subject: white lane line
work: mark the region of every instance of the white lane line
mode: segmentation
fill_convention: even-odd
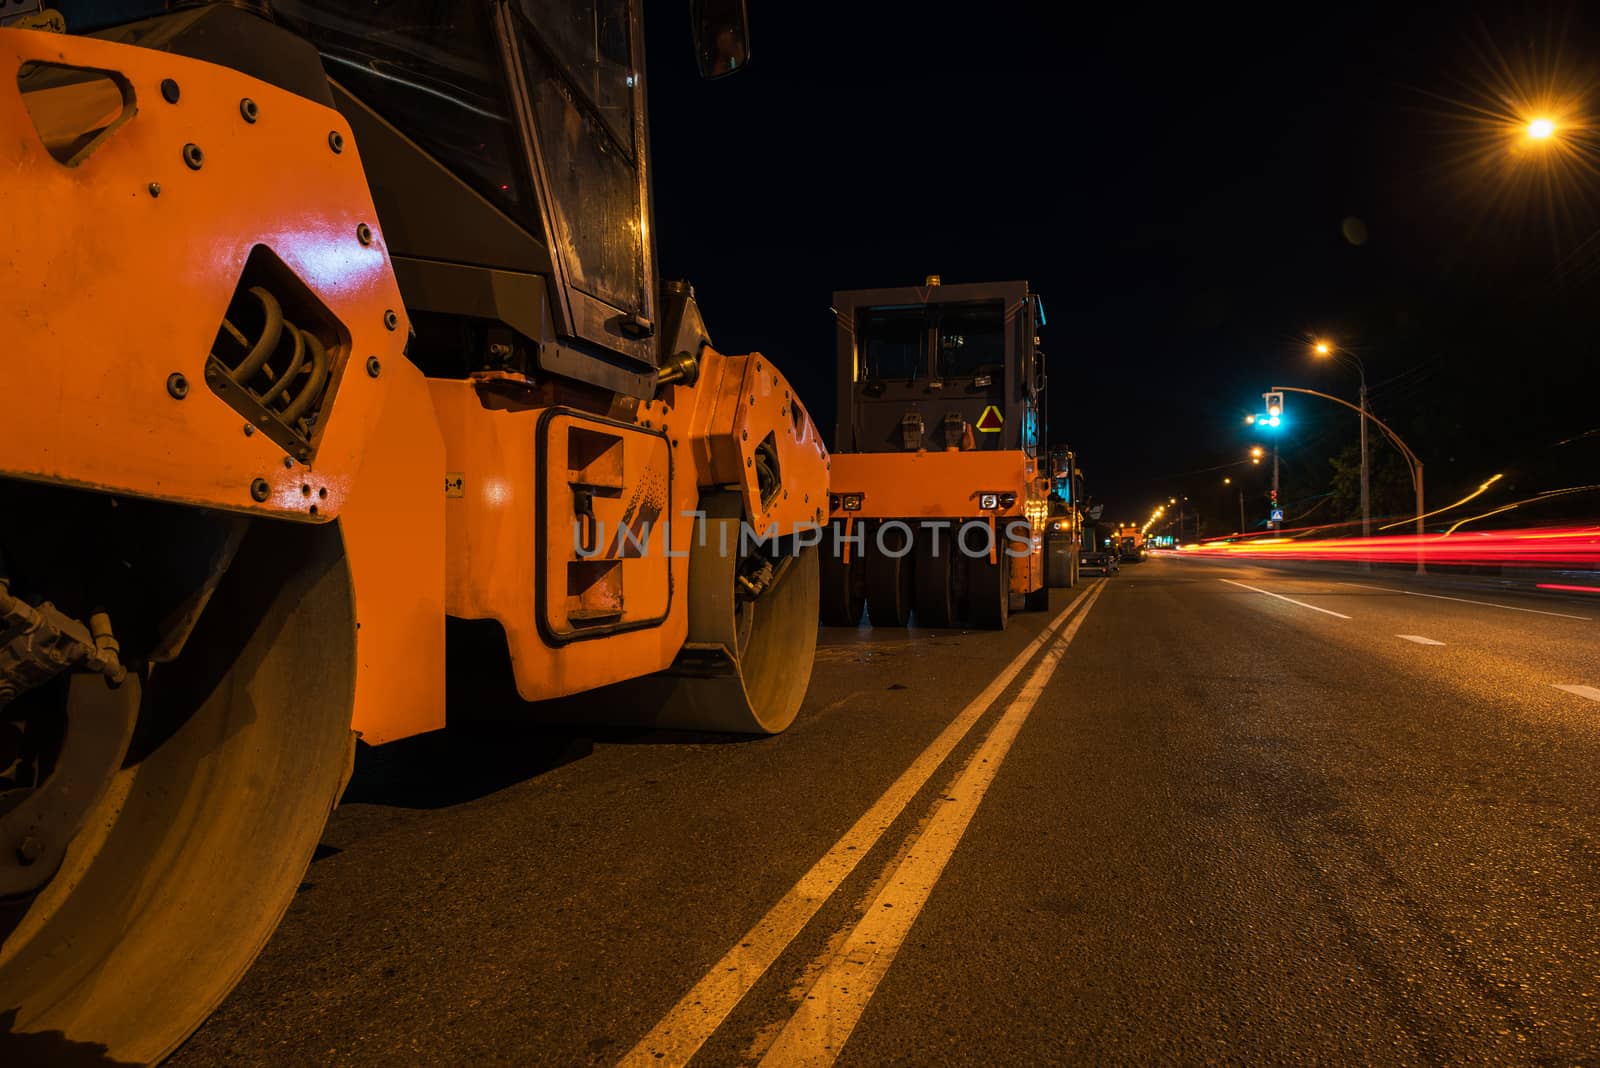
[[[1342,584],[1361,588],[1382,591],[1388,593],[1458,602],[1475,605],[1499,608],[1512,611],[1585,621],[1589,621],[1591,617],[1581,616],[1482,601],[1390,588],[1358,583],[1347,583]]]
[[[1221,579],[1221,581],[1228,583],[1293,604],[1329,615],[1348,620],[1353,617],[1268,591],[1233,580]]]
[[[830,1065],[836,1060],[934,888],[1023,725],[1093,605],[1102,584],[1040,660],[981,747],[972,756],[911,847],[837,953],[827,962],[793,1015],[760,1063],[765,1068]]]
[[[1398,634],[1397,637],[1417,644],[1431,646],[1444,646],[1446,643],[1425,637],[1420,635]]]
[[[1077,597],[976,696],[837,842],[619,1062],[619,1068],[684,1065],[690,1060],[908,805],[962,739],[1078,605],[1086,605],[1106,587],[1102,582]]]
[[[1567,684],[1554,684],[1554,688],[1599,702],[1600,702],[1600,689],[1591,686]]]

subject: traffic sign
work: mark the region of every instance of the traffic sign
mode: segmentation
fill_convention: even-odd
[[[1272,509],[1270,513],[1270,521],[1276,523],[1284,521],[1284,509]]]
[[[1003,426],[1003,416],[999,409],[996,405],[991,404],[986,407],[975,424],[975,429],[981,432],[999,432]]]

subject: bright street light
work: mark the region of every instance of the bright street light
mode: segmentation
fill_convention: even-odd
[[[1332,351],[1332,347],[1325,341],[1317,340],[1314,345],[1314,352],[1318,355],[1329,355]]]
[[[1231,485],[1231,477],[1225,477],[1223,481],[1223,485]]]
[[[1550,118],[1540,117],[1530,121],[1527,127],[1527,135],[1530,139],[1541,141],[1550,139],[1555,131],[1555,124]]]
[[[1262,446],[1253,446],[1250,453],[1252,458],[1259,459],[1264,453]]]

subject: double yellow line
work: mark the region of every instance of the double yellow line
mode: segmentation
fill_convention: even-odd
[[[619,1063],[626,1068],[684,1065],[695,1055],[908,806],[962,740],[1042,648],[1047,650],[937,807],[841,947],[821,961],[809,991],[762,1060],[771,1067],[831,1064],[843,1047],[955,849],[1009,749],[1105,584],[1098,583],[1071,603],[970,702],[857,821]]]

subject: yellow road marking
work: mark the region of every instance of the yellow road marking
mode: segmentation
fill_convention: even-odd
[[[619,1068],[684,1065],[689,1061],[887,830],[952,751],[1037,652],[1080,604],[1087,604],[1102,588],[1098,584],[1093,592],[1079,595],[977,695],[838,841],[709,971],[619,1063]]]

